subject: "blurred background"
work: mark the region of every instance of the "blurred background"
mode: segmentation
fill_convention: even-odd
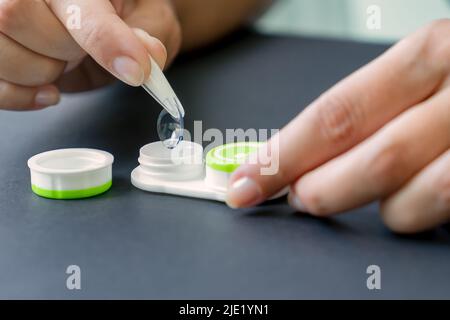
[[[266,33],[275,33],[309,35],[327,37],[334,37],[372,42],[391,42],[399,39],[431,21],[439,18],[450,17],[450,0],[276,0],[274,5],[257,24],[258,29]],[[367,8],[372,5],[377,5],[381,10],[381,30],[370,30],[367,26]]]

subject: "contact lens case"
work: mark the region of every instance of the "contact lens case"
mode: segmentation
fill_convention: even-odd
[[[151,143],[141,148],[138,161],[140,165],[131,172],[131,181],[134,186],[145,191],[212,200],[224,202],[226,198],[227,186],[232,173],[246,160],[249,155],[257,151],[260,144],[256,142],[247,142],[227,144],[211,149],[207,154],[205,159],[202,145],[187,141],[181,141],[175,148],[169,149],[161,142]],[[284,190],[278,194],[274,198],[280,197],[288,193]]]

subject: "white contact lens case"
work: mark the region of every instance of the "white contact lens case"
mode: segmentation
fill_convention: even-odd
[[[204,161],[203,148],[200,144],[182,140],[175,149],[167,149],[162,142],[151,143],[141,148],[139,160],[140,166],[133,170],[131,174],[131,181],[134,186],[145,191],[212,200],[224,202],[226,197],[228,182],[233,171],[242,164],[249,154],[257,150],[259,143],[246,142],[242,143],[229,144],[214,148],[208,154]],[[274,198],[280,197],[286,194],[286,190],[277,194]]]

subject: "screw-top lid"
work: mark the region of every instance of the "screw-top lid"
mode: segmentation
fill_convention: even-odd
[[[237,143],[233,143],[224,145],[214,148],[207,153],[206,160],[206,165],[211,168],[221,172],[232,173],[241,165],[246,161],[249,155],[256,152],[261,144],[257,142],[241,142]]]

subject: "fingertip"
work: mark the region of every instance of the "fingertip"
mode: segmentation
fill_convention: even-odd
[[[291,189],[288,195],[288,203],[291,207],[300,212],[308,212],[308,210],[301,199],[300,198],[295,192],[292,188]]]
[[[250,177],[246,176],[242,176],[236,180],[230,182],[227,194],[226,202],[230,207],[235,209],[239,208],[243,208],[255,206],[259,204],[264,201],[263,193],[261,188],[255,180]]]
[[[138,28],[132,28],[133,31],[140,40],[141,40],[148,52],[156,62],[161,69],[165,69],[164,68],[166,64],[168,55],[167,50],[163,43],[158,39],[149,35],[147,32],[142,29]]]
[[[54,86],[46,86],[38,89],[35,96],[34,100],[35,106],[36,109],[40,109],[48,107],[57,105],[60,101],[61,97],[59,90]]]
[[[290,205],[301,212],[306,212],[311,215],[315,217],[321,218],[325,218],[339,212],[333,206],[328,203],[321,192],[308,182],[304,175],[291,185],[290,196],[288,199]]]

